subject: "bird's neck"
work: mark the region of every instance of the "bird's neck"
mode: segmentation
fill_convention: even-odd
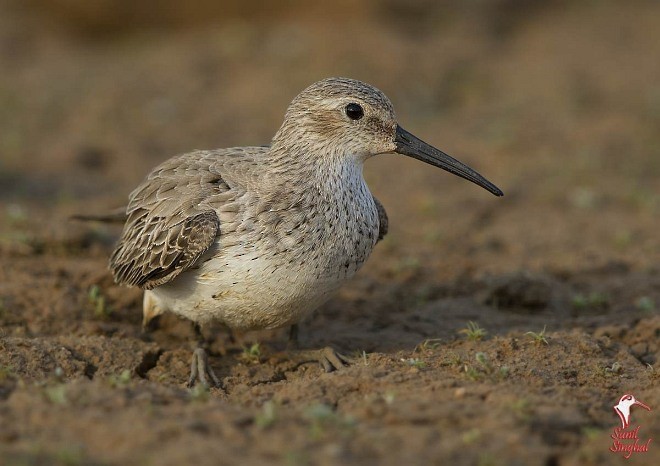
[[[331,145],[311,145],[305,142],[299,141],[300,143],[281,148],[276,145],[272,147],[267,159],[269,176],[273,177],[277,184],[284,185],[293,190],[297,187],[307,190],[314,187],[320,191],[328,191],[362,189],[365,184],[363,173],[364,157],[340,152],[338,148]]]

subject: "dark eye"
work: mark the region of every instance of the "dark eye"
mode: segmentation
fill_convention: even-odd
[[[358,120],[362,118],[364,114],[363,108],[358,104],[354,103],[350,103],[346,106],[345,110],[346,114],[350,119],[354,120]]]

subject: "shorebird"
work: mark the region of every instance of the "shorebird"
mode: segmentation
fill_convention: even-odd
[[[630,411],[632,406],[637,405],[651,412],[651,408],[638,400],[634,396],[630,394],[624,394],[620,399],[618,404],[613,407],[615,411],[618,415],[620,419],[622,424],[622,428],[627,428],[630,424]]]
[[[347,78],[328,78],[311,85],[291,101],[282,124],[268,146],[196,151],[171,158],[155,168],[130,195],[122,235],[109,261],[116,283],[145,289],[143,311],[146,318],[168,311],[193,321],[197,328],[214,320],[239,331],[291,326],[290,338],[295,341],[298,321],[325,302],[364,264],[379,239],[387,233],[388,217],[381,203],[370,193],[362,174],[363,162],[374,155],[399,152],[468,179],[499,197],[502,191],[474,170],[407,132],[397,122],[392,104],[381,91],[365,83]],[[208,362],[206,351],[201,345],[193,353],[189,386],[199,382],[209,385],[221,385]],[[345,366],[349,360],[328,347],[314,353],[327,372]]]

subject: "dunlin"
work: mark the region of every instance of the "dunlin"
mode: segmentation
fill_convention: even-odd
[[[342,78],[330,78],[315,83],[295,97],[269,147],[240,147],[187,153],[162,162],[130,195],[123,232],[109,262],[116,283],[144,288],[144,316],[170,311],[201,326],[214,320],[239,331],[292,326],[291,336],[295,337],[299,320],[325,302],[362,267],[380,238],[387,232],[387,214],[368,189],[362,174],[364,161],[377,154],[398,153],[415,158],[471,181],[500,197],[502,191],[474,170],[424,142],[398,125],[391,102],[381,91],[363,82]],[[193,353],[189,383],[220,384],[210,365],[202,346]],[[315,353],[327,371],[344,366],[348,360],[328,347]]]

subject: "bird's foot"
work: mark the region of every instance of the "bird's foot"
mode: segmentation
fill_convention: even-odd
[[[299,350],[294,352],[298,359],[300,358],[312,361],[318,361],[326,372],[330,372],[344,368],[345,368],[355,361],[353,359],[339,353],[330,347],[326,347],[319,350]]]
[[[192,356],[190,376],[187,385],[189,388],[194,386],[197,381],[208,387],[219,387],[222,385],[214,372],[208,361],[208,355],[204,348],[198,346],[194,351]]]
[[[299,341],[299,329],[298,324],[292,324],[289,331],[289,337],[287,343],[287,350],[290,351],[298,350],[300,346]]]

